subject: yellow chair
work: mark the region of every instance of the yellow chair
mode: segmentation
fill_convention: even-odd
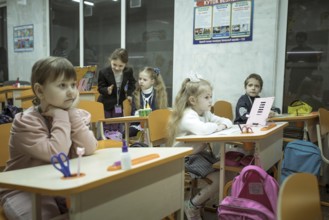
[[[320,195],[319,191],[317,177],[309,173],[296,173],[287,177],[281,186],[278,199],[277,216],[277,220],[318,220],[323,219],[322,216],[320,201]]]
[[[159,146],[166,143],[168,134],[167,133],[167,125],[171,114],[171,110],[169,109],[158,109],[151,112],[148,117],[148,130],[147,134],[149,135],[150,143],[151,141],[150,146]]]
[[[13,123],[7,123],[5,124],[0,124],[0,162],[0,167],[1,171],[6,165],[7,160],[8,162],[9,156],[9,144],[10,132],[12,124]]]
[[[318,144],[319,147],[321,152],[322,161],[328,165],[329,165],[329,160],[326,156],[324,152],[329,152],[325,150],[324,151],[324,146],[328,148],[329,146],[329,111],[323,108],[321,108],[318,110],[319,118],[319,124],[316,125],[317,136]],[[323,202],[322,200],[321,204],[325,206],[329,206],[329,202]],[[328,169],[325,169],[324,175],[328,175]]]
[[[80,100],[79,104],[78,104],[77,108],[83,109],[87,111],[91,114],[91,118],[92,128],[96,137],[101,140],[98,141],[98,149],[108,148],[113,147],[122,147],[122,142],[120,141],[110,140],[106,139],[105,135],[104,134],[103,123],[98,121],[104,119],[104,111],[103,104],[99,102],[86,100]]]
[[[21,108],[26,109],[32,106],[32,101],[35,96],[32,90],[33,89],[26,89],[28,90],[23,90],[21,93],[21,97],[27,97],[23,99],[21,101]]]
[[[223,100],[219,100],[218,102],[217,100],[213,106],[213,113],[218,116],[227,118],[231,120],[232,122],[233,118],[233,113],[232,104],[229,102]]]
[[[130,101],[127,99],[126,98],[123,102],[123,116],[131,116],[132,108]]]

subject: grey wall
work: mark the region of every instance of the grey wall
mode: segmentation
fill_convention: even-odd
[[[30,81],[31,69],[33,64],[39,59],[48,55],[49,42],[48,25],[48,1],[40,0],[27,0],[25,5],[18,4],[17,1],[9,0],[11,1],[7,1],[7,11],[8,45],[8,60],[9,80],[16,79],[18,76],[22,80]],[[27,24],[34,24],[34,50],[31,52],[14,52],[13,31],[14,26],[26,25]]]
[[[215,44],[193,45],[193,15],[194,1],[175,0],[174,61],[174,70],[173,68],[175,82],[173,85],[173,94],[176,95],[184,78],[192,71],[199,73],[212,83],[214,88],[213,101],[221,99],[229,101],[235,106],[238,99],[244,92],[244,79],[251,73],[257,73],[261,75],[264,81],[264,85],[261,97],[271,96],[275,96],[276,87],[280,88],[281,85],[276,85],[277,70],[278,32],[278,24],[279,0],[270,0],[254,1],[253,40],[248,42],[244,42]],[[280,103],[281,97],[277,97],[276,103]]]

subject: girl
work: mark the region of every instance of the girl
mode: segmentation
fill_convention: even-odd
[[[191,146],[191,144],[186,144],[175,141],[176,137],[194,134],[199,135],[206,135],[231,127],[233,123],[228,119],[219,117],[211,113],[210,111],[212,104],[212,87],[209,82],[196,75],[196,76],[185,79],[180,90],[176,96],[174,108],[169,122],[168,131],[169,137],[168,146]],[[211,180],[211,184],[205,186],[199,193],[189,200],[185,201],[185,213],[188,219],[201,220],[200,211],[202,205],[218,191],[219,185],[219,172],[214,172],[207,175],[207,178]],[[198,153],[206,149],[206,143],[200,144],[197,143],[192,145],[193,149],[193,153]]]
[[[122,116],[122,103],[126,98],[132,101],[132,94],[135,89],[135,85],[136,81],[133,76],[133,72],[132,68],[127,67],[128,59],[128,53],[126,49],[119,48],[114,51],[109,58],[110,66],[100,70],[98,80],[98,90],[100,94],[98,101],[103,103],[105,112],[105,118],[117,117]],[[112,125],[105,125],[106,129],[114,130],[118,130],[118,125]]]
[[[76,85],[76,74],[73,66],[67,59],[59,57],[49,57],[40,60],[35,63],[32,69],[31,82],[31,86],[35,96],[33,102],[34,106],[21,113],[16,114],[12,127],[9,145],[10,153],[10,158],[4,171],[8,171],[49,164],[52,155],[63,152],[70,158],[77,157],[76,150],[78,146],[85,148],[85,155],[91,155],[97,149],[97,141],[88,126],[90,119],[90,114],[86,111],[75,108],[79,98],[79,94]],[[0,202],[8,219],[32,219],[32,194],[18,190],[0,189]],[[57,197],[43,196],[41,200],[42,219],[50,219],[54,217],[59,216],[65,211],[65,199]]]
[[[167,94],[165,85],[161,75],[160,74],[160,69],[156,68],[149,67],[145,67],[139,74],[138,84],[136,89],[133,94],[132,109],[132,115],[137,114],[139,109],[143,109],[150,105],[151,110],[162,109],[169,107],[168,106]],[[136,128],[136,125],[133,125],[130,129],[130,136],[135,136],[140,128]]]

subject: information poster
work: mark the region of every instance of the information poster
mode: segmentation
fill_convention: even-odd
[[[210,0],[206,1],[194,0],[195,4],[194,11],[193,44],[224,43],[246,41],[252,41],[253,12],[253,8],[254,0]]]
[[[34,39],[33,26],[32,24],[30,25],[15,26],[13,31],[14,41],[14,52],[28,52],[33,51],[34,45]]]

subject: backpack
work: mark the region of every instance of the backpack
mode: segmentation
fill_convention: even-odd
[[[311,142],[302,140],[294,140],[296,141],[289,142],[286,146],[284,150],[284,158],[282,163],[281,172],[281,176],[280,183],[282,184],[285,178],[294,173],[301,172],[305,172],[310,173],[316,176],[319,176],[321,164],[321,153],[319,147]]]
[[[223,199],[218,208],[218,215],[219,219],[224,220],[275,220],[276,218],[277,201],[279,190],[279,186],[276,180],[260,167],[253,165],[248,165],[242,169],[240,175],[235,177],[232,185],[231,196],[228,196]]]

